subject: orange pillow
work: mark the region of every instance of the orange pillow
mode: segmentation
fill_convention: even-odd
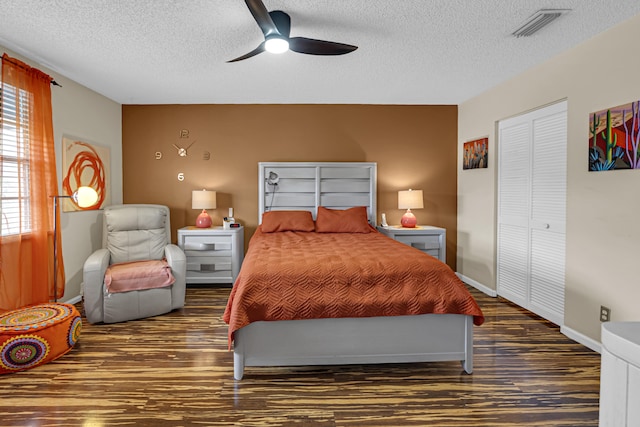
[[[368,233],[373,231],[368,222],[367,208],[363,206],[350,208],[345,210],[340,210],[330,209],[320,206],[318,212],[316,222],[316,231],[328,233]]]
[[[313,232],[315,228],[311,212],[307,211],[272,211],[263,213],[261,226],[261,230],[266,233],[288,231],[294,231]]]

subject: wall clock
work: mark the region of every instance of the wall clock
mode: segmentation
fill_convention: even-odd
[[[177,153],[180,157],[186,157],[188,154],[188,150],[196,141],[195,139],[192,143],[185,147],[181,147],[175,144],[172,144],[175,149],[176,147]]]

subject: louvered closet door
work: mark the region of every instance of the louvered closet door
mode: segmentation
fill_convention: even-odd
[[[564,313],[565,241],[566,196],[566,146],[567,136],[566,101],[499,123],[499,130],[498,257],[498,293],[508,299],[559,325],[563,325]]]
[[[498,294],[522,306],[527,306],[528,302],[529,274],[529,242],[530,160],[530,127],[527,122],[517,121],[511,121],[500,125],[499,140],[499,188],[498,231]]]

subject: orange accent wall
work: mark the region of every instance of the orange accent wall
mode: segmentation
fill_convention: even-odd
[[[398,224],[403,212],[397,208],[397,191],[411,188],[424,190],[424,209],[414,210],[419,223],[447,228],[447,262],[455,271],[457,228],[457,106],[367,105],[217,105],[126,105],[122,106],[123,198],[124,203],[154,203],[170,206],[174,243],[177,229],[194,223],[199,212],[191,209],[191,191],[204,188],[217,191],[217,209],[209,211],[215,225],[220,226],[230,207],[234,207],[234,218],[245,226],[245,244],[249,240],[258,223],[258,162],[277,161],[357,161],[378,162],[377,223],[381,213],[386,212],[388,224]],[[172,144],[185,147],[193,142],[186,157],[180,157]],[[181,129],[189,131],[189,138],[180,138]],[[162,158],[156,161],[155,152],[162,152]],[[184,173],[184,182],[177,179],[178,173]],[[205,151],[210,152],[210,160],[204,160]]]

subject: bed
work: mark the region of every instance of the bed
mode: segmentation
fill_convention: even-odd
[[[229,344],[234,350],[234,378],[241,380],[246,366],[294,366],[447,361],[460,361],[465,372],[473,373],[473,327],[484,322],[482,312],[462,283],[446,264],[415,249],[382,235],[375,230],[376,210],[376,163],[259,163],[259,226],[252,238],[240,272],[232,290],[223,318],[229,325]]]

